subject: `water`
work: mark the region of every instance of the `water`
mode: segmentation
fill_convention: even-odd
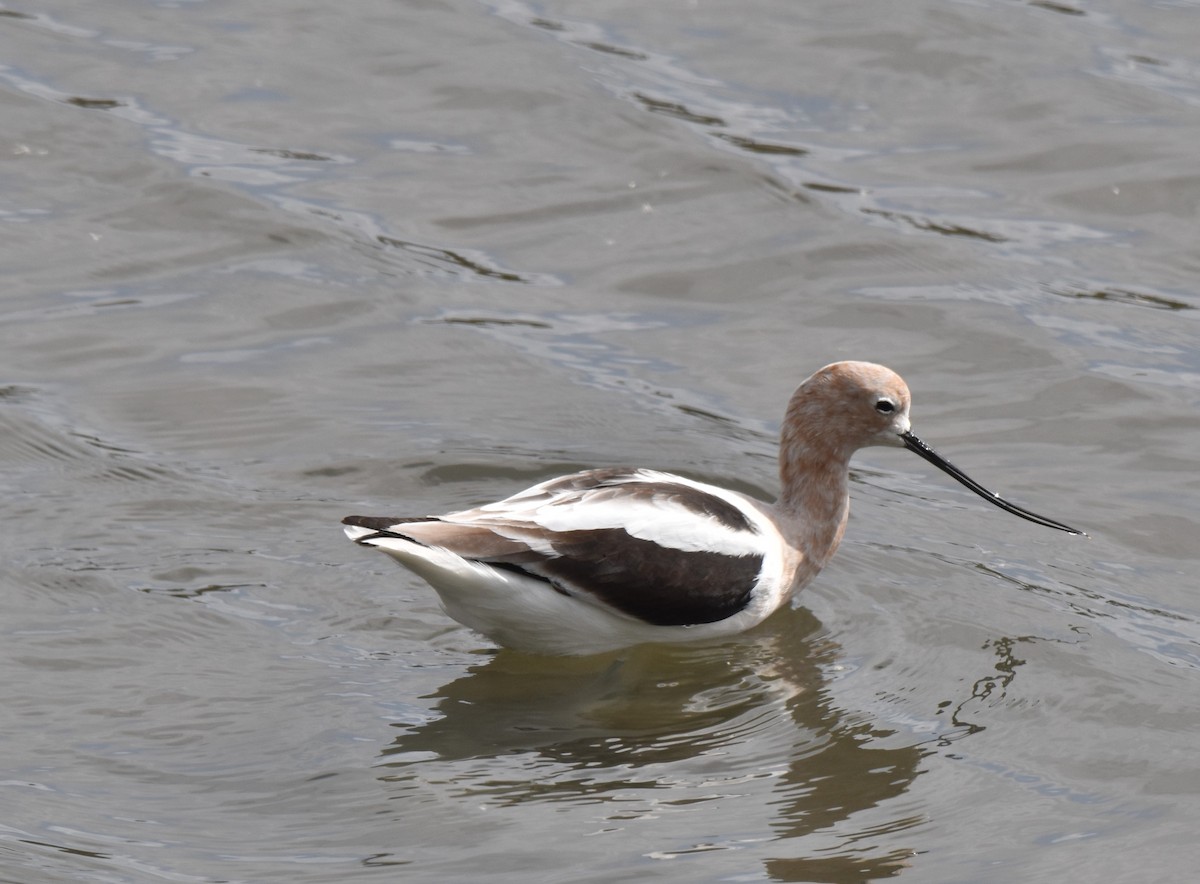
[[[0,771],[0,879],[16,881],[850,881],[1182,880],[1195,868],[1200,607],[1196,599],[1200,368],[1196,320],[1200,20],[1188,2],[654,3],[77,3],[53,0],[1,10],[0,253],[6,273],[0,304],[0,612],[4,759]],[[564,470],[619,462],[671,469],[769,497],[774,487],[774,434],[787,394],[814,367],[839,358],[877,359],[900,371],[914,390],[914,430],[990,488],[1092,534],[1078,540],[1002,515],[903,451],[868,450],[855,461],[852,523],[840,555],[792,609],[738,640],[697,648],[649,649],[566,663],[502,652],[445,618],[421,582],[343,539],[336,522],[347,512],[433,513],[497,498]]]

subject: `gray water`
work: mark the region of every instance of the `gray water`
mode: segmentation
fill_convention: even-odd
[[[919,882],[1188,881],[1200,859],[1200,618],[1200,347],[1200,9],[1192,2],[545,2],[362,2],[334,4],[42,0],[0,9],[0,490],[0,881],[851,882],[895,877]],[[886,362],[913,387],[915,431],[987,486],[1093,535],[1074,539],[1003,515],[905,452],[872,448],[856,459],[848,537],[833,565],[787,610],[735,641],[563,662],[502,651],[448,619],[421,581],[341,537],[345,513],[434,514],[497,498],[565,470],[611,464],[649,465],[772,496],[776,429],[786,396],[815,367],[845,357]]]

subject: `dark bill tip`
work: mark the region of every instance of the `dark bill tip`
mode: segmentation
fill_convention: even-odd
[[[1073,535],[1087,536],[1086,533],[1059,522],[1037,514],[1011,503],[982,486],[944,458],[911,432],[899,434],[904,446],[952,477],[969,489],[991,503],[1008,512],[1037,524],[1063,531]]]

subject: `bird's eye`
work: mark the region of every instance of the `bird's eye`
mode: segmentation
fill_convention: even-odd
[[[876,402],[875,407],[876,411],[882,414],[893,414],[896,410],[896,406],[894,402],[886,398],[882,398]]]

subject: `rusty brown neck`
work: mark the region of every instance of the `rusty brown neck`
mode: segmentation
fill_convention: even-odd
[[[810,566],[823,567],[835,552],[842,538],[848,513],[848,463],[853,450],[822,430],[822,421],[807,419],[805,403],[794,399],[785,421],[779,455],[781,490],[776,509],[789,540],[803,552]]]

